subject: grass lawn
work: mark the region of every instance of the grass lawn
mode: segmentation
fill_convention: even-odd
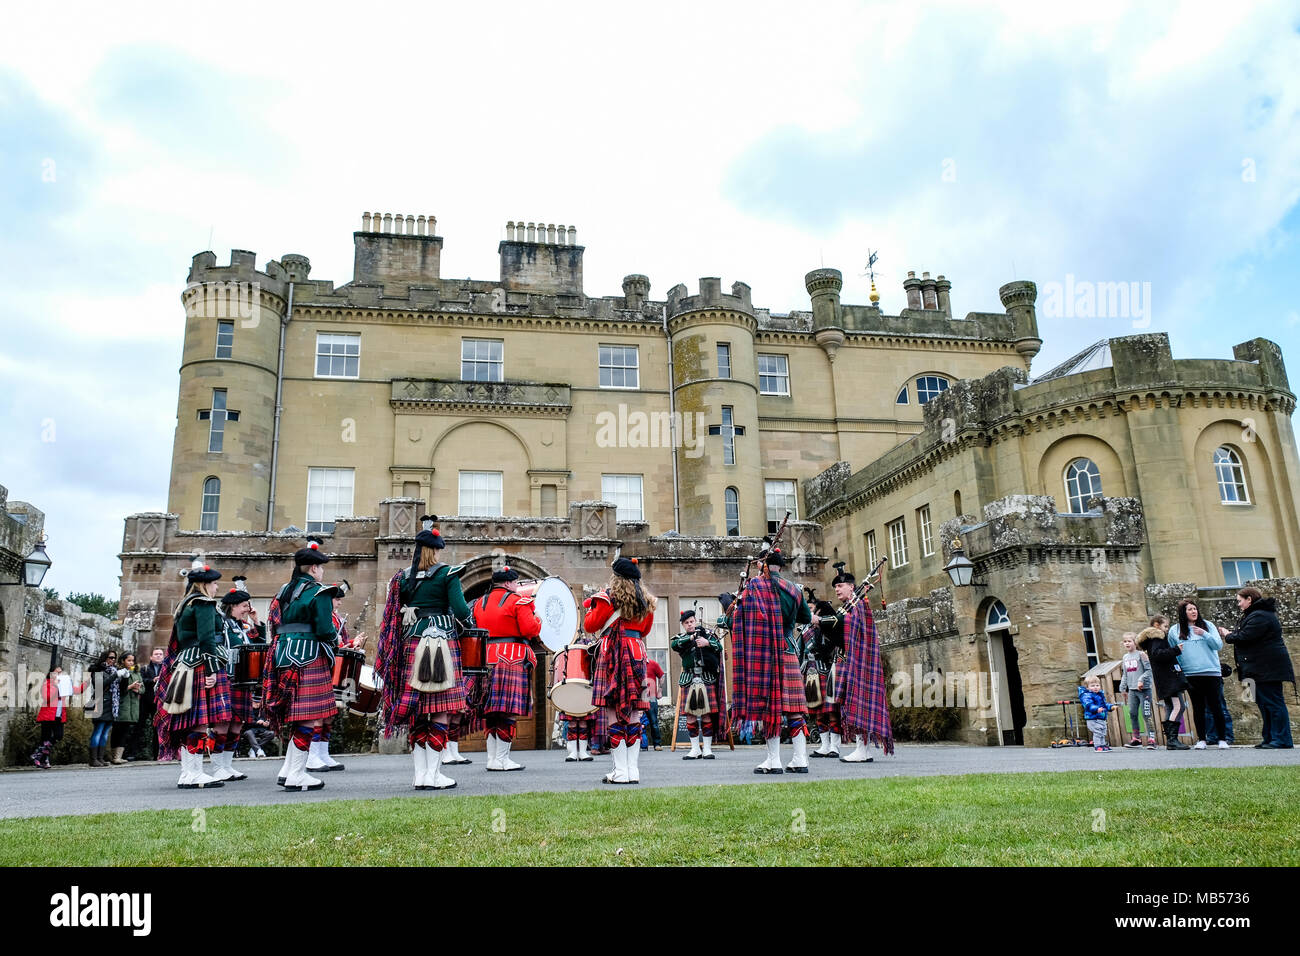
[[[462,797],[446,794],[379,800],[337,801],[285,807],[216,807],[200,818],[189,809],[0,821],[0,865],[600,865],[1191,865],[1297,865],[1300,856],[1300,766],[1259,768],[1002,774],[657,789]]]

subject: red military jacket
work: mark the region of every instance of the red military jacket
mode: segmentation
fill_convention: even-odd
[[[605,591],[601,591],[583,603],[588,610],[584,618],[583,628],[589,633],[599,634],[607,625],[614,613],[613,607]],[[621,618],[617,621],[619,636],[632,636],[622,633],[627,630],[638,632],[640,640],[633,640],[632,653],[635,660],[645,659],[645,642],[654,620],[654,611],[649,611],[638,621],[629,621]]]
[[[536,614],[533,601],[498,584],[474,603],[474,619],[478,627],[488,630],[487,661],[489,665],[500,663],[523,663],[536,664],[536,655],[527,640],[539,637],[542,623]],[[514,638],[513,642],[493,640],[500,638]]]

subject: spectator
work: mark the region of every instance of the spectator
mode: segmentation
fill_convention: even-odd
[[[119,672],[126,672],[119,680],[119,707],[113,724],[111,765],[118,766],[125,765],[127,761],[124,756],[127,742],[136,732],[138,727],[143,685],[143,678],[137,665],[134,653],[125,653],[122,657]]]
[[[1096,752],[1111,752],[1107,742],[1107,717],[1110,710],[1118,705],[1107,702],[1102,692],[1100,678],[1094,675],[1087,678],[1086,685],[1078,687],[1078,695],[1088,727],[1092,734],[1094,748]]]
[[[40,740],[31,756],[34,765],[39,768],[50,769],[50,757],[54,746],[63,738],[68,709],[66,697],[62,695],[60,689],[61,667],[57,666],[48,672],[41,693],[41,704],[36,717],[40,731]],[[72,693],[79,693],[87,686],[84,681],[82,684],[71,688]]]
[[[1254,681],[1256,703],[1261,713],[1263,741],[1256,748],[1271,749],[1291,749],[1293,745],[1289,716],[1282,689],[1283,682],[1295,683],[1294,669],[1282,637],[1281,625],[1276,612],[1276,601],[1272,598],[1265,598],[1256,587],[1244,587],[1237,592],[1237,604],[1242,613],[1238,628],[1223,631],[1226,642],[1233,644],[1239,679]]]
[[[661,751],[661,742],[658,709],[658,701],[661,695],[664,670],[654,659],[647,660],[646,670],[648,689],[650,740],[655,751]]]
[[[1132,728],[1130,741],[1124,745],[1130,748],[1141,747],[1139,715],[1143,716],[1147,731],[1147,749],[1155,749],[1152,699],[1153,695],[1153,681],[1150,661],[1145,653],[1137,649],[1137,635],[1131,631],[1123,635],[1124,655],[1122,659],[1122,677],[1119,689],[1126,694]]]
[[[87,715],[93,720],[93,728],[89,743],[89,767],[100,768],[111,766],[106,759],[106,751],[109,745],[112,730],[120,704],[120,678],[125,674],[118,671],[116,651],[105,651],[97,662],[88,668],[94,686],[92,704]]]
[[[135,754],[135,759],[150,760],[157,759],[157,741],[154,729],[154,722],[156,703],[155,698],[156,682],[162,670],[164,651],[161,647],[152,650],[150,659],[141,672],[144,685],[141,700],[138,741],[138,749]]]
[[[1224,643],[1213,623],[1200,616],[1198,607],[1192,599],[1185,599],[1179,602],[1176,623],[1171,626],[1167,636],[1170,645],[1181,650],[1180,665],[1188,681],[1193,722],[1197,737],[1196,749],[1206,749],[1208,739],[1216,740],[1220,748],[1226,749],[1230,746],[1220,701],[1222,697],[1222,664],[1219,658],[1219,652]]]
[[[1187,687],[1187,680],[1178,663],[1181,648],[1172,647],[1160,625],[1155,625],[1144,630],[1138,634],[1138,647],[1147,653],[1151,665],[1155,694],[1166,716],[1162,724],[1166,739],[1166,748],[1170,750],[1186,750],[1190,748],[1178,739],[1178,725],[1186,708],[1181,694]]]

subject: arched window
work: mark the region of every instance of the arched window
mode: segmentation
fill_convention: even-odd
[[[206,478],[203,487],[200,530],[214,532],[218,530],[219,505],[220,501],[220,479],[214,476]]]
[[[1249,504],[1249,499],[1241,459],[1236,451],[1226,446],[1221,446],[1215,450],[1213,458],[1221,503],[1227,504]]]
[[[1070,462],[1065,471],[1065,487],[1070,514],[1082,514],[1088,511],[1088,500],[1093,497],[1102,495],[1102,486],[1098,466],[1092,461],[1083,457]]]
[[[909,398],[908,385],[904,384],[901,389],[896,398],[896,404],[903,405],[909,404]]]
[[[989,606],[986,616],[985,631],[997,631],[1009,628],[1011,623],[1006,607],[1000,600],[996,600]]]
[[[917,377],[916,384],[919,404],[924,405],[943,391],[949,388],[949,380],[941,376],[933,375]]]
[[[739,535],[739,515],[738,492],[735,487],[727,487],[724,494],[725,500],[725,511],[726,535]]]

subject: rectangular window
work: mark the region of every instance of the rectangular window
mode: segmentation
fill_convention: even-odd
[[[729,343],[717,343],[717,352],[718,378],[731,378],[731,356]]]
[[[644,521],[642,486],[642,475],[614,475],[602,475],[602,499],[614,502],[617,506],[617,519],[625,521]]]
[[[462,339],[461,380],[477,382],[504,382],[503,340]]]
[[[735,438],[733,406],[722,406],[722,422],[721,435],[723,439],[724,465],[735,465]]]
[[[307,501],[307,532],[312,533],[333,533],[337,517],[353,517],[354,468],[316,468],[309,468],[309,477]]]
[[[905,521],[900,518],[887,526],[891,551],[890,555],[891,567],[896,568],[907,565],[908,560]]]
[[[1095,611],[1095,605],[1089,604],[1081,604],[1082,628],[1089,669],[1097,665],[1100,661],[1095,622],[1096,618]]]
[[[359,378],[360,333],[317,333],[316,356],[316,377],[325,378]]]
[[[503,472],[460,471],[459,478],[458,515],[466,516],[483,516],[492,517],[501,516],[503,512]]]
[[[224,431],[226,420],[227,391],[223,389],[213,389],[212,396],[212,406],[210,416],[209,452],[219,453],[223,451],[224,437]]]
[[[635,389],[639,387],[639,362],[638,347],[614,346],[600,345],[599,350],[599,385],[603,388],[618,388]]]
[[[923,558],[934,554],[929,506],[927,505],[917,510],[917,520]]]
[[[758,365],[760,394],[767,395],[786,396],[790,395],[788,364],[788,357],[784,355],[758,354]]]
[[[1253,580],[1267,579],[1272,577],[1268,559],[1222,559],[1221,562],[1226,586],[1241,587],[1247,582]]]
[[[228,359],[232,357],[233,349],[234,325],[233,321],[218,320],[217,327],[216,352],[215,357],[219,359]]]
[[[542,517],[552,517],[557,516],[557,486],[553,484],[543,484],[540,489],[540,505]]]
[[[878,553],[875,532],[872,530],[866,532],[865,537],[866,544],[867,568],[874,569],[878,561]]]
[[[795,481],[769,480],[764,482],[767,525],[768,534],[776,533],[788,510],[791,514],[791,520],[798,520],[797,509],[796,485]]]

